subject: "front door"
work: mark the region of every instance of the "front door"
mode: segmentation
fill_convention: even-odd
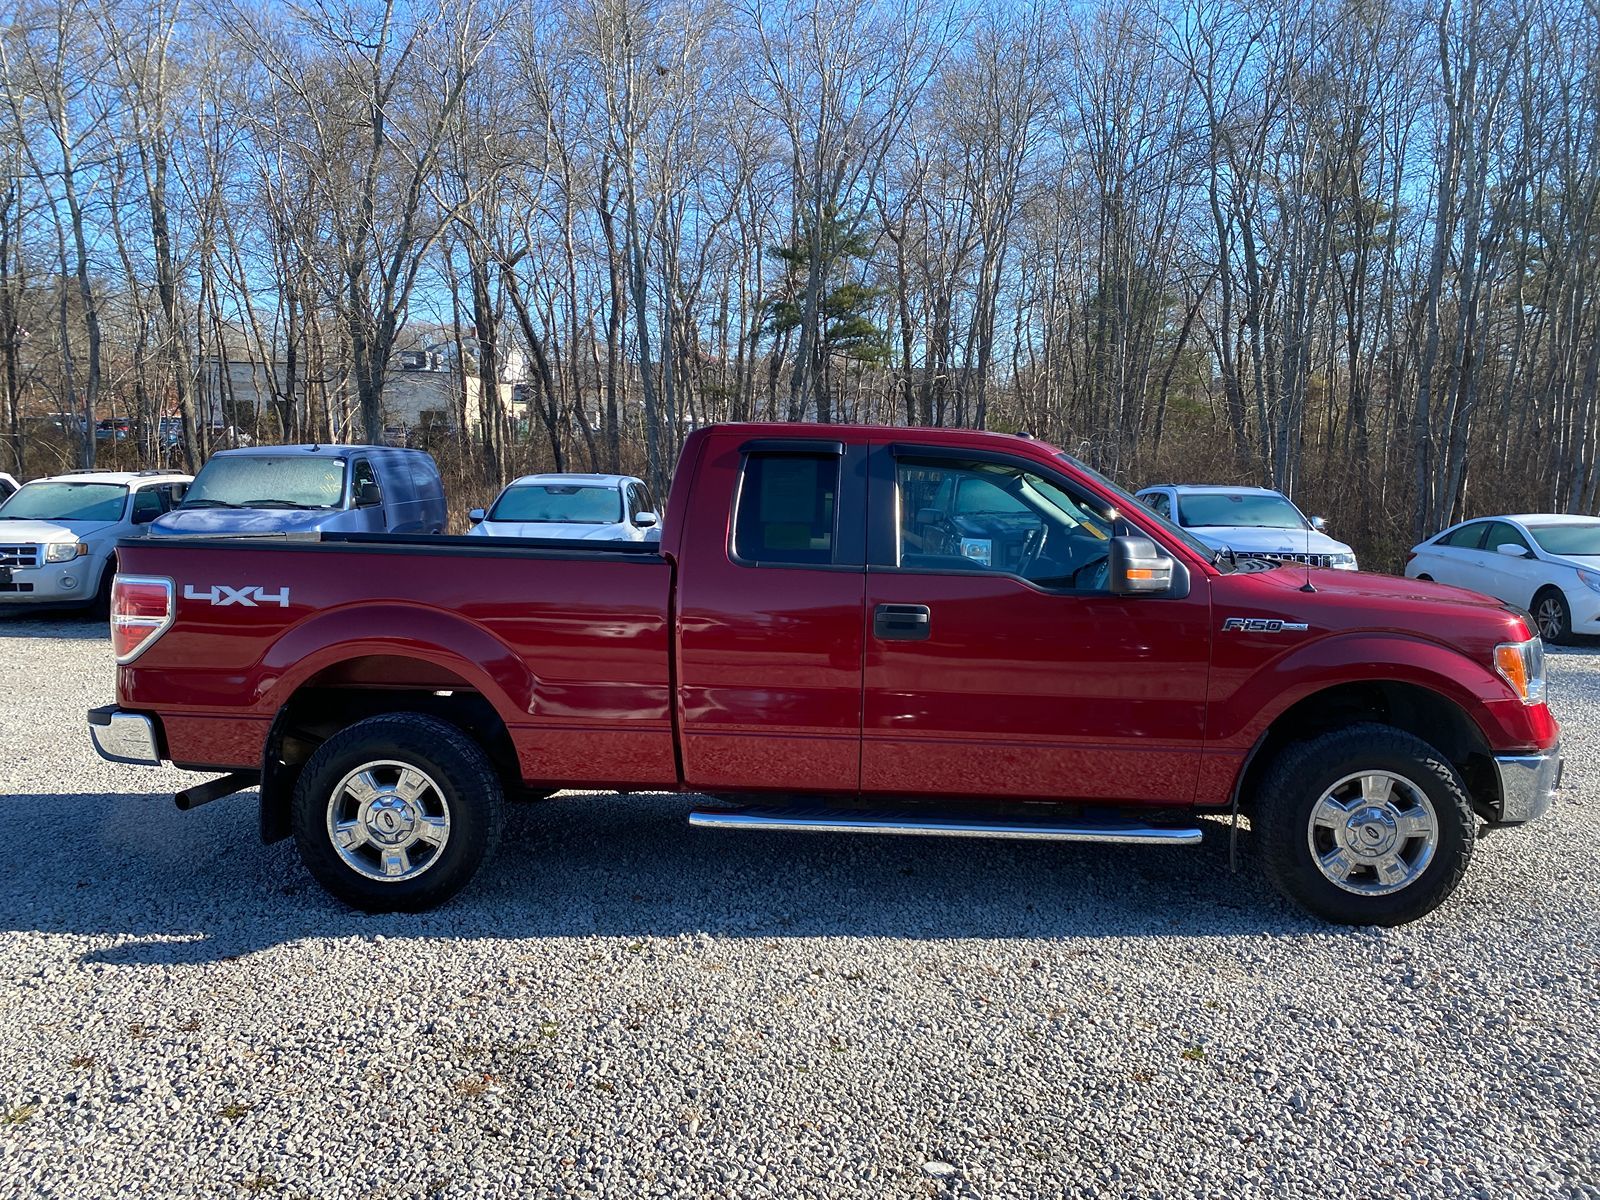
[[[1187,595],[1179,598],[1114,596],[1107,588],[1107,548],[1116,520],[1105,501],[1028,459],[912,445],[874,447],[871,472],[872,512],[891,516],[871,531],[866,596],[862,787],[863,792],[1033,797],[1157,804],[1192,801],[1202,749],[1211,628],[1207,580],[1194,570]]]

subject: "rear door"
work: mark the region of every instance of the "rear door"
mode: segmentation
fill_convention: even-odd
[[[1208,582],[1198,570],[1182,598],[1116,596],[1107,589],[1105,560],[1114,522],[1105,503],[1061,473],[1010,455],[909,444],[874,447],[866,606],[862,779],[863,792],[986,795],[1183,804],[1192,801],[1203,742],[1211,631]],[[976,481],[1014,502],[986,504],[952,543],[925,498],[964,491]]]
[[[1485,521],[1468,523],[1430,544],[1427,551],[1428,563],[1425,572],[1438,582],[1475,590],[1484,591],[1490,584],[1485,568],[1486,563],[1482,545],[1490,523]]]
[[[865,448],[825,438],[718,438],[707,445],[685,522],[697,534],[682,549],[678,593],[678,695],[684,778],[690,786],[707,790],[788,790],[853,793],[859,787],[865,536]]]

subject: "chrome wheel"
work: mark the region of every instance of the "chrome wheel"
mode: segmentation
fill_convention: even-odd
[[[1364,772],[1347,776],[1329,788],[1312,808],[1307,834],[1313,859],[1324,877],[1343,890],[1366,896],[1386,895],[1405,888],[1421,876],[1431,862],[1439,842],[1440,826],[1434,807],[1420,787],[1404,777],[1387,772]]]
[[[1534,615],[1540,637],[1547,643],[1559,642],[1563,634],[1566,620],[1565,606],[1559,598],[1553,595],[1547,595],[1536,607]]]
[[[448,842],[451,828],[450,808],[439,785],[425,772],[410,764],[389,760],[364,763],[344,776],[333,790],[327,808],[327,834],[333,846],[346,865],[367,878],[389,882],[412,879],[435,866]]]

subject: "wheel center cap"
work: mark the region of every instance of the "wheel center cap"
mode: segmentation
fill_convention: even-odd
[[[1397,826],[1393,816],[1382,808],[1368,806],[1357,811],[1346,821],[1346,844],[1353,852],[1366,857],[1377,857],[1390,851],[1397,841]]]
[[[416,816],[410,804],[399,796],[387,795],[375,799],[369,807],[365,819],[368,834],[376,842],[391,846],[398,845],[410,841],[416,825]]]

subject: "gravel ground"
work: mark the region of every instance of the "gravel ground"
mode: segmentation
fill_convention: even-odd
[[[1252,872],[1229,876],[1221,826],[1197,849],[1096,848],[690,830],[681,797],[578,795],[513,808],[499,856],[464,897],[424,917],[365,917],[341,909],[307,878],[288,843],[262,849],[249,796],[180,815],[168,795],[195,777],[102,763],[88,746],[82,711],[112,698],[110,648],[95,624],[0,621],[0,1196],[91,1197],[956,1196],[1600,1196],[1600,816],[1593,805],[1600,720],[1600,653],[1555,653],[1552,679],[1569,746],[1568,789],[1544,822],[1486,839],[1458,895],[1427,920],[1395,931],[1329,929],[1296,915]]]

